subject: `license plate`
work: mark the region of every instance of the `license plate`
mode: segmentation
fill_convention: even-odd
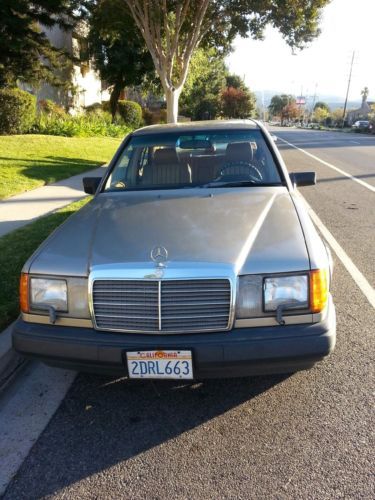
[[[164,379],[193,379],[192,355],[191,351],[184,350],[182,351],[160,350],[158,351],[139,351],[126,353],[129,378],[141,378]]]

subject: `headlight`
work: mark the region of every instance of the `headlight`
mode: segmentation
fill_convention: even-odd
[[[58,311],[68,311],[67,296],[67,284],[65,280],[57,279],[34,278],[30,278],[30,306],[35,309],[38,309],[38,306],[51,306]]]
[[[288,308],[291,312],[296,309],[307,309],[311,313],[319,313],[327,306],[329,294],[329,274],[328,269],[307,271],[303,274],[296,275],[278,276],[246,275],[239,277],[238,288],[238,292],[236,302],[236,319],[243,319],[270,316],[277,311],[278,306],[284,305],[287,312]]]
[[[299,275],[295,276],[269,277],[264,279],[264,311],[276,311],[279,305],[290,305],[290,309],[301,308],[307,308],[309,305],[309,294],[308,275]]]

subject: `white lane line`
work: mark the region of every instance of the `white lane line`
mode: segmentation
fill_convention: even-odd
[[[306,151],[283,139],[279,136],[278,137],[279,139],[285,143],[301,152],[317,161],[326,166],[336,171],[354,181],[371,191],[375,193],[375,187],[357,178],[335,166]]]
[[[361,143],[357,141],[352,140],[349,142],[360,145]]]
[[[39,363],[32,363],[5,392],[0,401],[0,497],[4,492],[7,486],[16,473],[26,457],[62,401],[76,376],[75,372],[52,368]]]
[[[373,308],[375,309],[375,290],[356,266],[344,250],[318,216],[311,207],[303,196],[299,193],[306,205],[310,216],[312,220],[330,246],[342,263]]]

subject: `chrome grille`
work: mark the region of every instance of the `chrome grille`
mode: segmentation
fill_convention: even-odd
[[[117,331],[150,332],[186,332],[208,330],[226,330],[229,326],[231,307],[231,282],[227,279],[163,280],[101,280],[94,280],[92,299],[96,325],[98,329]]]

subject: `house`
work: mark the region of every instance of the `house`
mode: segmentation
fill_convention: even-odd
[[[354,110],[348,111],[346,120],[348,125],[350,126],[354,124],[357,120],[367,120],[369,117],[369,113],[373,112],[372,111],[371,106],[375,103],[371,102],[367,102],[367,93],[365,93],[362,97],[362,103],[360,108]]]
[[[42,27],[51,44],[58,48],[64,49],[78,61],[73,63],[71,69],[61,69],[59,76],[66,84],[58,87],[45,83],[38,88],[29,89],[27,85],[23,85],[24,88],[36,95],[38,102],[42,100],[49,99],[66,108],[69,112],[73,114],[85,107],[95,103],[99,103],[109,100],[110,94],[104,82],[102,82],[98,73],[94,68],[89,56],[87,36],[88,38],[88,26],[82,22],[73,30],[65,31],[57,25],[50,28]]]

